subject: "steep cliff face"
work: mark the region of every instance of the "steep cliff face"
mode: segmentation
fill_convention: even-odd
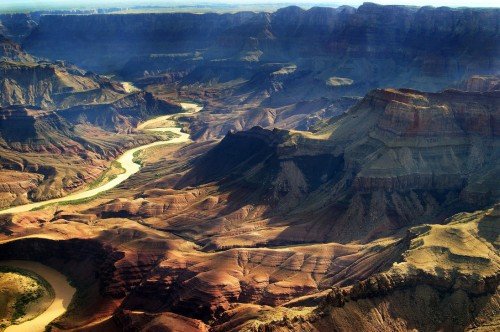
[[[65,108],[73,104],[88,103],[94,102],[98,103],[116,99],[126,93],[121,86],[96,75],[88,74],[74,66],[66,66],[62,63],[56,64],[45,62],[19,62],[3,61],[0,65],[2,77],[0,84],[2,94],[1,105],[31,105],[46,108]]]
[[[288,7],[271,14],[246,12],[220,15],[211,14],[197,15],[192,14],[84,15],[69,16],[55,15],[42,16],[39,25],[25,41],[27,49],[37,55],[69,60],[90,69],[104,71],[119,70],[131,59],[137,56],[148,57],[152,54],[163,54],[167,56],[184,55],[183,67],[191,70],[210,66],[216,71],[223,71],[226,60],[237,61],[243,66],[254,63],[295,63],[300,71],[305,70],[319,88],[331,75],[369,83],[364,87],[352,87],[352,91],[366,92],[369,87],[389,85],[431,89],[440,89],[468,74],[493,73],[498,67],[498,21],[500,13],[499,9],[459,9],[423,7],[383,6],[367,3],[356,9],[350,7],[301,9],[297,7]],[[149,58],[149,64],[141,63],[137,71],[133,61],[127,64],[123,71],[138,79],[143,75],[178,72],[163,57]],[[240,78],[242,73],[235,70],[226,80]]]
[[[362,109],[378,112],[370,127],[370,138],[352,148],[349,162],[361,168],[354,181],[354,185],[360,190],[376,190],[435,189],[464,190],[461,194],[476,192],[478,194],[492,192],[494,198],[498,193],[493,187],[483,186],[483,190],[478,190],[485,177],[492,176],[493,181],[495,172],[494,160],[498,157],[494,147],[498,138],[498,130],[497,126],[499,97],[498,92],[483,93],[464,93],[456,91],[446,91],[440,94],[420,94],[413,91],[402,91],[394,93],[390,91],[371,94],[359,105],[358,112],[363,113]],[[363,165],[355,155],[361,151],[373,148],[382,141],[384,147],[377,150],[379,155]],[[351,139],[344,135],[354,122],[347,116],[342,122],[345,126],[332,134],[331,139]],[[465,175],[475,173],[470,177]]]
[[[362,96],[377,87],[399,86],[428,91],[439,91],[450,86],[457,86],[463,79],[472,75],[497,75],[499,54],[498,9],[459,9],[426,7],[382,6],[367,3],[356,9],[351,7],[327,8],[316,7],[306,10],[291,6],[272,13],[197,14],[179,13],[116,15],[43,15],[23,44],[33,54],[50,58],[68,60],[84,68],[107,74],[114,73],[153,93],[205,102],[205,113],[193,128],[194,138],[206,140],[222,138],[228,130],[247,130],[256,125],[267,128],[306,129],[331,116],[327,109],[345,110],[350,106],[341,101],[354,96]],[[319,106],[300,113],[294,113],[304,101]],[[226,116],[211,116],[222,113]]]
[[[180,111],[180,106],[168,101],[161,100],[146,92],[128,90],[124,84],[80,69],[64,62],[50,62],[38,60],[24,53],[19,46],[7,40],[4,43],[6,52],[0,61],[0,176],[5,182],[0,191],[0,206],[5,207],[18,204],[27,203],[31,200],[43,200],[64,195],[82,186],[96,177],[106,167],[107,161],[120,153],[127,147],[151,142],[155,140],[154,136],[141,134],[131,135],[139,121],[158,115]],[[14,174],[14,179],[22,179],[22,185],[17,185],[8,178]]]
[[[498,300],[498,207],[470,213],[461,213],[448,220],[457,204],[462,211],[483,204],[476,196],[464,194],[463,186],[453,181],[455,173],[464,170],[465,186],[475,181],[464,162],[469,152],[453,154],[452,161],[438,169],[441,159],[425,153],[438,147],[464,144],[473,145],[496,143],[497,135],[493,129],[496,117],[496,94],[453,91],[434,94],[408,90],[378,90],[372,92],[352,110],[324,125],[315,134],[257,128],[245,132],[231,133],[209,152],[209,143],[198,143],[170,152],[157,150],[147,157],[142,171],[114,191],[93,201],[73,206],[62,206],[0,218],[1,239],[25,238],[0,245],[0,258],[38,259],[65,272],[84,286],[77,304],[55,323],[55,329],[116,330],[165,329],[174,324],[185,330],[244,331],[330,331],[333,326],[343,330],[445,330],[457,325],[462,329],[495,326]],[[355,182],[362,171],[365,178],[380,178],[379,174],[373,175],[370,162],[402,147],[412,152],[401,163],[418,156],[405,173],[410,180],[391,185],[394,163],[382,162],[390,176],[374,189],[363,181]],[[481,168],[473,173],[486,179],[477,183],[477,190],[495,186],[485,197],[497,200],[494,157],[480,151]],[[417,162],[430,164],[437,181],[423,181],[414,172],[427,170]],[[478,111],[489,113],[489,118],[475,116]],[[480,121],[470,123],[470,113]],[[395,111],[393,105],[406,105]]]
[[[500,77],[492,75],[490,76],[485,76],[475,75],[460,83],[460,89],[466,91],[481,92],[496,91],[500,90]]]
[[[99,68],[104,70],[119,69],[131,56],[168,53],[182,53],[207,48],[216,39],[219,34],[230,26],[239,25],[256,15],[242,12],[232,15],[226,14],[222,15],[214,14],[197,15],[184,13],[152,15],[144,14],[120,15],[78,15],[74,16],[54,15],[47,15],[42,17],[39,25],[25,41],[25,45],[28,50],[37,54],[57,59],[68,59],[86,68],[95,69]],[[91,50],[100,54],[101,59],[97,62],[95,57],[89,57]],[[78,37],[72,40],[67,37],[81,35],[81,31],[85,31],[85,38]],[[75,52],[76,49],[87,49],[84,53]],[[55,29],[55,26],[66,27],[63,29]],[[54,48],[55,52],[49,51]]]
[[[181,110],[180,106],[176,105],[175,103],[155,98],[152,94],[145,92],[138,92],[124,96],[114,101],[108,102],[104,101],[98,104],[90,104],[73,106],[59,112],[59,114],[70,122],[76,124],[82,123],[83,124],[88,123],[111,131],[128,132],[134,130],[138,123],[152,117],[162,115],[175,113]]]
[[[179,120],[197,142],[184,146],[160,146],[141,152],[142,170],[113,189],[91,200],[45,207],[39,210],[0,216],[0,260],[21,259],[40,261],[65,273],[79,290],[67,313],[51,324],[51,330],[110,331],[319,331],[498,330],[500,319],[498,233],[500,188],[498,162],[500,94],[498,88],[498,9],[419,8],[365,4],[359,8],[284,8],[274,13],[118,15],[43,15],[31,26],[29,15],[0,16],[0,32],[15,40],[21,40],[38,55],[69,59],[89,68],[135,80],[145,91],[129,91],[127,85],[59,61],[53,63],[25,57],[21,47],[4,38],[0,43],[0,208],[64,195],[97,178],[122,150],[154,141],[158,137],[135,132],[137,123],[150,117],[181,111],[169,98],[203,101],[205,109],[190,120]],[[376,89],[372,87],[399,85],[437,90],[449,85],[461,89],[427,93],[412,89]],[[363,98],[354,96],[372,90]]]
[[[68,65],[62,62],[54,63],[40,61],[18,62],[8,60],[0,62],[0,71],[2,75],[0,79],[0,106],[21,105],[27,105],[45,110],[54,110],[74,124],[84,121],[97,125],[109,130],[131,130],[139,120],[155,115],[172,113],[180,110],[179,106],[169,102],[157,99],[149,93],[141,92],[129,93],[122,84],[101,76],[86,72],[74,66]]]
[[[246,196],[240,204],[264,204],[270,206],[268,216],[285,213],[298,222],[280,235],[282,241],[350,241],[356,239],[368,239],[389,233],[403,226],[429,221],[439,221],[443,215],[450,215],[458,206],[476,208],[495,201],[499,198],[496,161],[498,157],[496,146],[498,140],[499,92],[474,93],[451,90],[440,93],[423,93],[413,90],[374,90],[348,112],[334,119],[313,135],[303,135],[293,132],[255,128],[246,132],[230,133],[214,148],[194,163],[194,168],[177,183],[178,187],[192,186],[213,182],[240,193],[244,188],[252,190],[252,195]],[[314,215],[314,222],[307,222],[301,217],[305,212]]]
[[[31,33],[34,28],[36,28],[41,13],[14,13],[12,14],[0,14],[0,33],[17,43],[19,43]]]

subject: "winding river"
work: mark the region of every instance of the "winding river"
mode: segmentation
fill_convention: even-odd
[[[34,332],[43,332],[48,324],[55,319],[65,313],[76,290],[76,289],[71,286],[65,276],[57,271],[49,267],[39,263],[31,261],[1,261],[0,265],[24,269],[27,270],[32,271],[40,276],[50,284],[54,290],[54,300],[44,312],[33,319],[17,325],[12,325],[6,328],[5,332],[23,332],[27,331]]]
[[[141,166],[134,162],[134,153],[152,147],[161,145],[185,143],[190,142],[190,138],[189,134],[181,132],[181,128],[175,127],[175,124],[163,127],[157,127],[167,122],[172,122],[178,116],[183,116],[190,115],[201,110],[203,107],[192,103],[181,103],[182,108],[187,112],[162,116],[149,120],[139,125],[137,129],[144,131],[159,132],[164,132],[169,131],[179,135],[171,140],[159,141],[133,148],[123,153],[120,157],[116,159],[126,171],[110,181],[98,187],[78,192],[59,198],[53,199],[21,205],[6,209],[0,211],[0,214],[8,214],[26,212],[50,204],[73,201],[92,197],[115,187],[139,171]]]
[[[191,141],[188,134],[182,132],[181,128],[175,127],[175,117],[191,115],[201,110],[201,106],[190,103],[181,103],[182,108],[187,112],[163,116],[155,118],[140,124],[137,129],[144,131],[157,132],[165,132],[169,131],[179,135],[172,139],[164,141],[159,141],[131,149],[122,154],[117,160],[126,171],[119,175],[111,181],[96,188],[82,191],[60,198],[39,202],[22,205],[0,211],[0,214],[15,213],[25,212],[49,204],[78,200],[85,198],[89,198],[115,187],[140,170],[140,165],[134,162],[134,153],[151,147],[160,145],[186,143]],[[43,332],[48,324],[55,319],[65,313],[76,290],[69,283],[65,276],[53,269],[49,267],[36,262],[28,261],[2,261],[0,264],[32,271],[44,278],[54,288],[55,296],[53,303],[43,313],[31,320],[17,325],[10,326],[4,331],[9,332],[19,332],[23,331],[38,332]]]

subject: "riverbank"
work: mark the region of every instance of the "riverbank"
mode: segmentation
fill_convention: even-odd
[[[155,142],[134,148],[126,151],[116,160],[125,170],[125,172],[116,176],[110,181],[98,187],[74,193],[64,197],[21,205],[13,207],[0,211],[0,214],[6,214],[26,212],[35,209],[41,208],[47,205],[70,202],[90,198],[115,187],[140,170],[141,166],[134,162],[134,154],[142,150],[152,147],[169,144],[180,144],[190,142],[190,137],[188,133],[183,133],[179,127],[172,126],[156,128],[152,128],[156,122],[158,125],[162,121],[171,120],[178,116],[183,116],[192,114],[201,110],[201,106],[191,103],[181,103],[182,108],[188,112],[180,113],[158,117],[145,122],[139,125],[136,129],[147,131],[170,131],[176,134],[176,137],[168,140]]]
[[[0,265],[31,271],[44,279],[50,284],[54,291],[54,299],[51,305],[42,313],[33,319],[17,325],[12,325],[6,328],[5,332],[23,332],[27,331],[34,332],[43,332],[48,324],[58,317],[65,313],[76,291],[76,289],[72,287],[67,279],[64,275],[53,269],[40,263],[29,261],[2,261]]]

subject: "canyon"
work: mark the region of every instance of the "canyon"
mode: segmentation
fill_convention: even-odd
[[[500,189],[500,147],[499,8],[393,7],[367,3],[359,7],[285,7],[274,12],[109,14],[52,12],[0,15],[0,264],[11,261],[39,264],[64,276],[75,294],[65,292],[65,307],[44,323],[50,331],[466,331],[494,331],[500,327],[499,271]]]

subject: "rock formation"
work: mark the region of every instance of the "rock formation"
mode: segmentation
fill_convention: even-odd
[[[231,191],[242,192],[248,187],[254,194],[238,204],[264,204],[272,207],[264,215],[271,216],[284,213],[296,223],[280,236],[283,241],[348,241],[378,237],[402,226],[435,220],[443,214],[453,213],[459,207],[478,208],[496,201],[498,197],[497,167],[495,161],[498,157],[494,147],[498,139],[496,125],[499,107],[499,92],[474,93],[450,90],[439,93],[423,93],[413,90],[374,90],[347,113],[330,121],[312,135],[277,130],[273,131],[256,128],[246,132],[230,133],[214,148],[199,160],[176,186],[183,187],[215,182]],[[307,210],[314,221],[300,217]]]
[[[311,314],[281,320],[259,327],[256,331],[331,331],[332,327],[339,331],[406,331],[411,329],[426,330],[472,330],[476,329],[493,330],[498,327],[499,317],[498,297],[499,267],[498,255],[493,246],[498,235],[495,225],[498,221],[498,204],[494,209],[479,211],[470,214],[462,213],[453,217],[444,225],[425,225],[410,229],[406,237],[401,240],[406,247],[402,255],[402,261],[394,264],[389,271],[374,276],[355,284],[349,288],[335,288],[327,295],[322,303]]]
[[[0,215],[0,261],[14,259],[35,260],[64,273],[78,290],[66,313],[49,324],[52,331],[375,331],[498,330],[500,325],[498,292],[500,259],[498,253],[500,96],[498,75],[499,9],[484,9],[383,6],[367,3],[356,9],[351,7],[302,9],[293,5],[271,13],[198,14],[180,13],[109,15],[90,12],[0,15],[0,208],[55,198],[120,174],[120,165],[110,164],[124,150],[158,140],[161,134],[139,132],[137,125],[148,118],[180,112],[180,101],[192,100],[204,106],[202,112],[178,116],[175,122],[194,140],[189,144],[155,145],[133,155],[142,168],[115,187],[89,199],[53,204],[22,213]],[[37,56],[28,55],[18,43]]]
[[[96,178],[106,165],[109,159],[115,157],[127,147],[156,140],[154,136],[141,134],[124,136],[134,131],[138,123],[153,116],[178,112],[181,108],[173,102],[161,100],[146,92],[140,91],[128,91],[122,83],[83,70],[61,61],[54,63],[37,59],[23,52],[18,45],[6,39],[0,39],[3,52],[0,62],[0,177],[5,178],[9,175],[29,180],[20,185],[6,181],[0,190],[0,207],[25,203],[31,200],[40,200],[62,196],[80,187]],[[15,172],[26,172],[32,175],[20,174]]]

